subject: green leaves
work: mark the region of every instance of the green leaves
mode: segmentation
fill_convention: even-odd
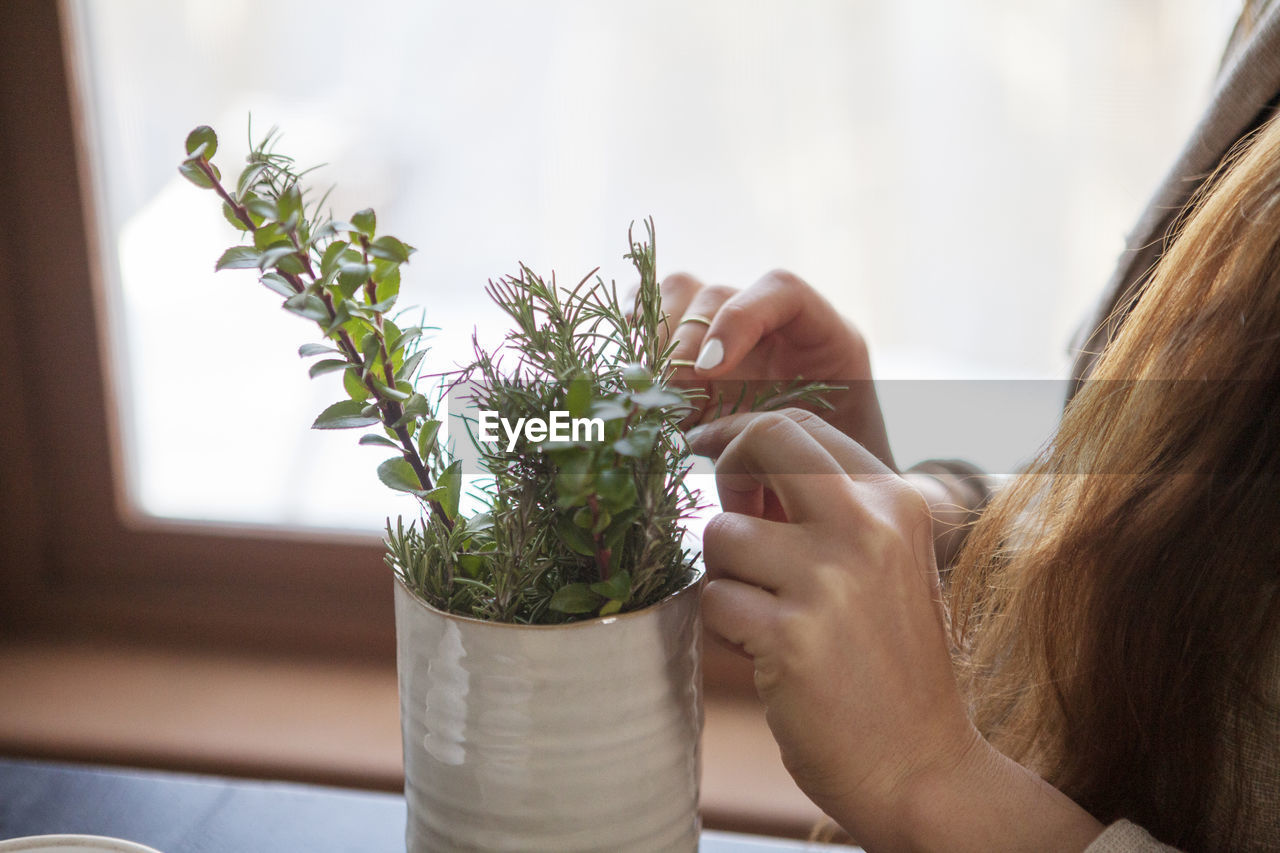
[[[371,276],[373,272],[373,266],[362,261],[341,263],[338,268],[339,272],[338,281],[340,286],[356,288],[365,283]]]
[[[230,224],[238,230],[242,232],[248,230],[248,226],[240,218],[236,212],[229,203],[224,202],[221,207],[224,218]]]
[[[593,592],[605,598],[625,601],[631,592],[631,575],[625,570],[612,575],[608,580],[591,584],[589,588]]]
[[[374,236],[376,225],[376,216],[373,210],[368,207],[354,214],[351,218],[351,225],[358,231],[370,238]]]
[[[292,284],[280,274],[273,272],[263,274],[260,278],[260,282],[269,289],[278,294],[287,298],[294,296],[296,292]]]
[[[643,458],[648,456],[651,452],[657,437],[657,426],[653,424],[641,424],[631,428],[624,436],[613,443],[613,449],[620,455],[636,458]]]
[[[345,400],[334,404],[325,409],[316,419],[312,425],[312,429],[344,429],[368,426],[378,422],[378,418],[365,415],[361,412],[364,407],[360,402],[353,400]]]
[[[196,186],[205,189],[213,189],[215,184],[195,162],[187,161],[179,165],[179,171],[186,179]]]
[[[596,277],[567,290],[521,266],[519,274],[490,283],[489,293],[514,324],[503,352],[480,350],[464,379],[480,379],[489,407],[529,426],[519,442],[479,453],[488,474],[472,487],[486,510],[469,518],[462,515],[463,463],[441,439],[442,417],[417,383],[439,375],[425,369],[427,349],[415,346],[424,329],[397,323],[402,271],[416,249],[395,236],[377,233],[376,214],[368,207],[346,221],[326,221],[292,159],[274,150],[275,131],[256,143],[231,192],[211,159],[218,150],[217,134],[202,125],[187,136],[179,169],[186,179],[217,194],[224,219],[244,237],[217,259],[216,269],[257,269],[261,284],[281,296],[284,309],[317,324],[324,340],[298,347],[312,377],[340,374],[345,398],[323,409],[312,426],[318,429],[362,429],[359,444],[393,451],[377,468],[377,476],[388,488],[416,496],[425,506],[421,520],[387,527],[388,560],[409,585],[432,604],[454,612],[509,621],[561,622],[593,614],[603,616],[648,605],[675,589],[688,577],[691,558],[681,545],[680,522],[695,499],[682,480],[687,447],[675,438],[684,396],[663,382],[672,373],[657,333],[663,317],[652,242],[629,240],[630,255],[642,280],[637,299],[623,311],[615,287]],[[562,436],[552,411],[593,422],[584,435]],[[535,434],[531,417],[554,425]],[[504,384],[509,369],[521,380]]]
[[[634,477],[630,471],[623,467],[614,467],[599,473],[596,479],[597,494],[605,508],[614,513],[634,506],[638,495]]]
[[[345,369],[347,366],[347,361],[340,359],[325,359],[311,365],[309,369],[309,377],[314,378],[320,375]]]
[[[323,253],[321,261],[321,272],[326,275],[336,270],[343,252],[347,249],[349,244],[341,240],[335,240],[326,247]]]
[[[549,604],[550,609],[557,612],[567,614],[581,614],[593,612],[600,606],[601,597],[591,591],[588,584],[579,582],[568,584],[556,591]]]
[[[313,221],[307,216],[306,192],[291,159],[273,151],[274,130],[254,147],[232,193],[221,185],[221,175],[210,159],[217,151],[217,136],[210,127],[200,126],[187,136],[180,172],[198,187],[214,189],[220,197],[223,217],[251,243],[227,249],[216,262],[216,269],[258,269],[261,283],[284,298],[284,309],[316,323],[330,343],[302,345],[300,357],[325,356],[308,367],[310,377],[339,372],[348,398],[330,405],[314,420],[313,429],[345,429],[381,424],[387,435],[367,434],[359,440],[363,444],[396,448],[400,455],[379,465],[378,476],[392,489],[411,492],[428,501],[437,523],[452,537],[462,492],[461,467],[456,462],[443,468],[438,483],[430,482],[442,455],[435,442],[439,426],[426,399],[413,386],[424,354],[405,354],[405,346],[422,332],[417,326],[403,332],[385,313],[394,306],[400,289],[400,268],[415,250],[390,234],[375,238],[376,218],[371,208],[357,212],[349,223]],[[399,436],[402,445],[385,436]]]
[[[585,377],[576,377],[569,382],[565,402],[565,407],[571,418],[579,418],[585,416],[591,403],[592,390],[590,380]]]
[[[398,265],[379,260],[374,262],[374,272],[372,277],[375,284],[375,293],[376,303],[369,306],[369,310],[385,313],[394,306],[400,290],[401,278]]]
[[[217,136],[214,130],[206,125],[201,125],[192,130],[186,138],[185,143],[186,153],[193,158],[201,157],[207,160],[211,160],[217,149]]]
[[[258,180],[264,173],[268,167],[268,163],[255,163],[243,170],[237,181],[237,195],[244,197],[249,190]]]
[[[631,401],[642,409],[655,409],[668,407],[685,405],[685,398],[680,394],[674,391],[661,388],[654,386],[630,395]]]
[[[303,292],[293,295],[285,301],[283,306],[286,310],[308,319],[323,323],[329,319],[328,309],[320,298],[310,293]]]
[[[279,220],[284,230],[289,231],[296,229],[303,212],[302,194],[295,181],[288,186],[279,196],[276,202],[276,216]]]
[[[557,467],[554,481],[558,497],[557,504],[562,507],[580,506],[584,503],[594,484],[594,472],[592,468],[592,453],[582,449],[571,449],[558,454]]]
[[[305,269],[293,246],[287,245],[277,245],[263,252],[259,258],[258,263],[259,268],[263,270],[278,269],[283,273],[296,276],[303,274]]]
[[[434,448],[439,427],[441,422],[434,420],[427,420],[421,426],[418,433],[418,445],[420,454],[424,459],[428,458]]]
[[[631,408],[614,399],[594,400],[589,407],[589,416],[607,421],[614,421],[625,420],[631,417],[632,412]]]
[[[383,382],[371,373],[372,382],[375,388],[383,398],[394,400],[400,402],[407,401],[412,395],[412,387],[406,383],[397,383],[395,387]]]
[[[462,489],[461,461],[453,461],[440,476],[435,489],[425,495],[428,499],[438,502],[448,519],[452,520],[456,518],[458,512]]]
[[[371,372],[376,368],[376,364],[381,351],[382,342],[376,333],[370,333],[364,339],[361,345],[361,359],[365,366],[367,372]]]
[[[424,395],[417,393],[413,393],[405,402],[403,408],[405,417],[411,419],[431,416],[431,407]],[[429,421],[437,428],[439,427],[439,421]],[[425,429],[428,424],[424,424]]]
[[[186,138],[185,147],[188,156],[179,166],[179,172],[189,181],[198,187],[205,189],[213,189],[216,181],[221,178],[215,166],[208,162],[217,150],[217,137],[213,130],[207,126],[200,126],[191,131]],[[202,166],[206,167],[213,175],[212,179]]]
[[[246,246],[236,246],[228,249],[221,255],[215,265],[215,271],[220,271],[226,269],[240,269],[257,268],[260,256],[258,251],[252,247]]]
[[[549,606],[553,611],[572,615],[596,612],[601,616],[607,616],[620,611],[630,596],[632,583],[630,574],[625,570],[612,576],[609,580],[590,584],[581,582],[568,584],[560,588],[552,597]]]
[[[413,468],[403,456],[398,456],[386,460],[377,467],[377,475],[381,481],[391,489],[411,493],[422,496],[426,493]]]
[[[278,222],[268,222],[257,228],[253,235],[254,245],[260,252],[277,245],[292,248],[287,238],[286,232]]]
[[[489,293],[514,324],[503,354],[478,349],[468,379],[481,388],[477,408],[500,413],[506,424],[550,422],[553,409],[595,422],[585,435],[539,439],[542,429],[525,428],[526,439],[482,449],[482,462],[495,479],[494,530],[508,530],[498,547],[524,529],[539,540],[536,552],[547,555],[549,583],[520,587],[560,618],[617,613],[654,602],[686,579],[692,557],[681,545],[681,521],[696,503],[696,495],[683,483],[688,449],[676,436],[687,398],[663,379],[670,376],[669,353],[656,342],[663,317],[651,243],[631,241],[631,256],[642,279],[639,298],[624,310],[612,285],[586,279],[573,288],[560,288],[526,268],[489,285]],[[497,591],[502,587],[496,576],[487,582]],[[553,590],[549,600],[542,599],[541,589]]]
[[[409,356],[395,373],[397,379],[409,380],[411,382],[416,376],[417,369],[426,354],[426,350],[421,350]]]
[[[574,552],[582,556],[592,558],[596,557],[596,547],[594,542],[586,531],[569,518],[562,518],[556,528],[564,544]]]
[[[368,388],[361,379],[359,370],[356,367],[352,366],[347,368],[343,376],[343,383],[344,389],[354,401],[361,402],[369,398],[370,392]]]
[[[278,218],[278,208],[276,202],[273,200],[256,196],[250,196],[243,202],[250,213],[264,221],[274,220]]]
[[[403,263],[409,260],[411,249],[398,239],[387,234],[372,241],[369,248],[369,253],[372,257]],[[371,221],[369,229],[373,227]],[[365,233],[372,234],[371,230]]]
[[[421,481],[413,466],[402,455],[388,459],[379,465],[377,472],[379,479],[386,485],[395,490],[411,493],[439,505],[447,518],[451,521],[457,518],[462,489],[461,461],[456,461],[449,465],[440,475],[434,489],[425,490]]]
[[[653,385],[652,373],[640,363],[631,362],[622,366],[621,372],[626,385],[630,390],[641,391],[647,389]]]
[[[578,509],[573,516],[573,523],[577,526],[586,530],[593,536],[600,534],[607,528],[611,519],[611,514],[607,510],[597,507],[593,508],[585,506]]]
[[[388,351],[393,353],[405,346],[411,341],[416,339],[421,336],[422,332],[421,328],[417,326],[409,327],[402,331],[396,330],[391,325],[386,335],[387,345]]]

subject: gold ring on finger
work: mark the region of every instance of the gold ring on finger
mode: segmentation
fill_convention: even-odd
[[[681,318],[679,325],[690,323],[700,324],[708,327],[712,324],[712,320],[704,315],[695,313],[687,313]]]

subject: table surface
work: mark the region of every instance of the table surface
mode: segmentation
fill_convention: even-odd
[[[123,838],[171,853],[400,853],[404,850],[405,803],[398,795],[286,783],[276,783],[5,759],[0,759],[0,839],[46,834],[89,834]],[[719,832],[707,831],[702,834],[698,853],[786,853],[790,851],[848,851],[857,849]]]

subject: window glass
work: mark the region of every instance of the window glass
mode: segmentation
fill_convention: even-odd
[[[184,182],[175,170],[186,131],[205,122],[220,130],[222,171],[233,175],[247,148],[246,123],[252,113],[255,136],[278,124],[282,149],[304,164],[327,163],[315,176],[339,217],[373,205],[382,228],[417,246],[401,303],[422,305],[441,367],[465,359],[473,327],[492,341],[502,325],[481,292],[486,280],[525,264],[575,282],[593,266],[629,285],[625,237],[630,221],[655,217],[660,271],[690,270],[710,282],[745,286],[770,268],[787,267],[813,283],[867,334],[882,377],[948,379],[1061,377],[1071,332],[1106,279],[1125,233],[1206,101],[1233,9],[1187,0],[919,0],[903,3],[838,0],[654,0],[470,0],[462,2],[287,0],[68,0],[90,141],[129,493],[143,513],[178,518],[377,529],[388,514],[412,511],[375,480],[378,449],[355,446],[353,434],[308,431],[313,415],[341,396],[335,374],[310,381],[295,349],[315,334],[246,273],[213,274],[213,259],[236,239],[212,199]],[[1056,416],[1061,388],[1037,383],[1032,402],[1013,402],[998,437],[989,425],[957,435],[915,394],[884,390],[899,463],[934,455],[966,456],[995,470],[1009,470],[1044,439]]]

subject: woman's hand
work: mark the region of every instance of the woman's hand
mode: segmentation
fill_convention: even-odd
[[[782,413],[735,415],[711,422],[690,434],[693,451],[717,458],[716,481],[724,511],[706,526],[703,550],[710,580],[703,597],[703,618],[709,628],[754,661],[756,686],[787,769],[805,793],[870,849],[968,849],[1017,849],[1018,832],[1008,827],[1026,819],[1034,833],[1030,849],[1082,849],[1101,827],[1068,799],[992,749],[969,722],[953,674],[935,565],[930,515],[921,495],[864,448],[812,413],[792,409]]]
[[[782,413],[733,415],[700,428],[691,439],[695,453],[717,457],[716,482],[724,511],[706,526],[703,551],[711,580],[703,596],[705,625],[754,660],[756,685],[787,768],[805,793],[832,816],[846,815],[860,840],[864,823],[887,811],[905,782],[924,769],[959,759],[975,740],[956,687],[944,631],[929,512],[922,497],[864,448],[812,413],[792,409]],[[781,512],[766,512],[771,492]]]
[[[672,356],[680,364],[674,376],[676,383],[707,393],[691,423],[705,423],[729,411],[741,397],[746,382],[748,397],[770,384],[798,379],[846,386],[848,390],[828,395],[834,409],[821,416],[867,448],[887,467],[894,467],[882,415],[872,380],[866,343],[861,334],[806,282],[785,271],[773,271],[745,290],[705,285],[689,275],[679,274],[666,277],[661,286],[663,305],[668,318],[667,334],[676,343]]]

